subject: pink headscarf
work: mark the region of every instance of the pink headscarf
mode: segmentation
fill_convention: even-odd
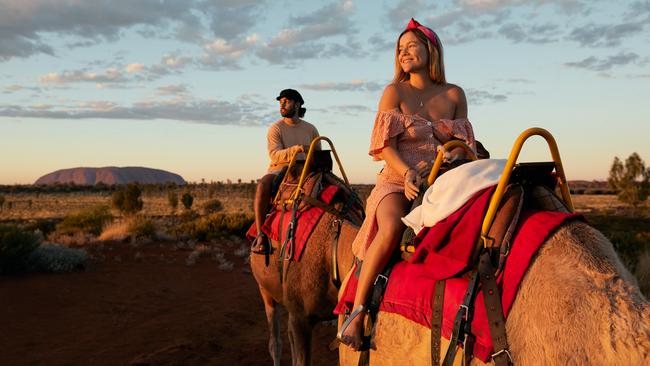
[[[418,29],[419,30],[426,36],[433,45],[437,46],[437,40],[435,32],[431,29],[427,27],[422,25],[414,19],[412,17],[406,28],[406,30]]]

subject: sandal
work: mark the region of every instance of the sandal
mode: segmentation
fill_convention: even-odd
[[[251,246],[251,253],[260,254],[270,254],[269,247],[268,237],[262,232],[260,232],[255,239],[252,245]]]
[[[351,346],[351,342],[348,336],[343,335],[354,319],[362,313],[367,313],[367,308],[363,304],[359,304],[353,311],[350,315],[341,326],[341,330],[337,333],[336,338],[330,345],[330,350],[335,350],[341,343],[347,346]],[[363,326],[362,324],[361,345],[357,351],[363,351],[372,348],[370,344],[370,337],[364,336],[363,333]]]

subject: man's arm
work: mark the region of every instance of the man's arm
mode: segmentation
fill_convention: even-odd
[[[280,128],[276,125],[272,125],[269,129],[267,137],[267,144],[269,156],[272,164],[280,164],[289,162],[294,152],[299,150],[302,148],[298,145],[293,146],[285,148],[282,141]]]

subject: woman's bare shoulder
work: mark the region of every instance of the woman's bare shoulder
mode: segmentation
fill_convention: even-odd
[[[463,89],[461,87],[454,84],[448,83],[446,86],[446,93],[449,99],[450,99],[455,102],[459,102],[465,100],[465,93]]]
[[[399,108],[401,100],[400,91],[400,87],[397,83],[392,83],[387,85],[384,89],[384,91],[380,100],[378,110],[381,111],[387,111],[392,109]]]

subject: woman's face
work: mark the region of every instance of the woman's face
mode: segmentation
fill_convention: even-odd
[[[428,68],[428,53],[427,46],[418,39],[413,32],[407,32],[400,38],[398,48],[398,58],[401,66],[404,72],[408,73]]]

